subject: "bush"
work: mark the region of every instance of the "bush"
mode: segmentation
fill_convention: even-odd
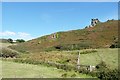
[[[113,44],[109,47],[112,48],[116,48],[116,46],[117,45]]]
[[[102,80],[118,80],[118,75],[119,71],[117,69],[113,70],[109,69],[105,63],[105,62],[102,61],[101,63],[96,66],[96,67],[98,71],[97,77]]]
[[[65,73],[61,75],[61,77],[66,78],[67,77],[67,73]]]
[[[21,42],[25,42],[25,40],[21,39],[17,39],[16,42],[23,43]]]
[[[16,57],[18,57],[18,52],[12,50],[7,48],[2,48],[2,54],[1,52],[0,57],[6,58],[11,57],[11,58]]]
[[[79,70],[78,69],[79,73],[81,73],[88,74],[89,72],[89,71],[83,68]]]
[[[93,49],[91,50],[87,50],[80,53],[81,54],[85,54],[97,52],[98,51]]]
[[[72,77],[76,77],[76,74],[75,73],[70,76]]]
[[[13,43],[13,39],[9,38],[7,41],[10,43]]]
[[[103,71],[107,69],[108,69],[108,68],[105,62],[103,61],[101,61],[96,67],[99,71]]]
[[[116,68],[115,70],[111,70],[103,71],[99,73],[98,78],[102,80],[118,80],[119,76],[118,75],[119,72]]]

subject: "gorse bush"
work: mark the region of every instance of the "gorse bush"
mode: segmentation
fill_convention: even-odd
[[[118,73],[120,73],[118,69],[116,69],[112,70],[107,67],[106,63],[102,61],[101,63],[96,66],[98,73],[96,75],[99,79],[104,80],[118,80]]]
[[[99,72],[99,74],[97,75],[99,79],[104,80],[118,80],[119,76],[118,75],[120,72],[119,73],[118,69],[113,69],[115,70],[107,70]]]

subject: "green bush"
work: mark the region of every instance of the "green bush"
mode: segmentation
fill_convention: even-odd
[[[72,77],[76,77],[76,74],[75,73],[70,76]]]
[[[19,53],[10,49],[6,48],[2,48],[2,52],[0,53],[0,57],[6,58],[11,57],[11,58],[16,57],[18,57]]]
[[[106,64],[104,64],[106,63],[102,61],[101,63],[96,66],[98,72],[96,76],[100,79],[103,80],[118,80],[118,76],[119,70],[117,69],[112,70],[108,68]]]
[[[99,72],[98,78],[102,80],[118,80],[119,76],[117,75],[120,73],[116,68],[115,70],[111,70],[103,71]]]
[[[77,71],[80,73],[89,74],[89,71],[83,68],[82,68]]]
[[[7,41],[10,43],[13,43],[13,39],[9,38]]]
[[[81,54],[83,54],[94,53],[98,51],[93,49],[91,50],[87,50],[80,53]]]
[[[23,43],[21,42],[25,42],[25,40],[21,39],[17,39],[16,42]]]
[[[103,71],[107,69],[108,69],[108,68],[105,62],[103,61],[102,61],[96,66],[97,70],[102,71]]]
[[[67,73],[65,73],[61,75],[61,77],[66,78],[67,77]]]

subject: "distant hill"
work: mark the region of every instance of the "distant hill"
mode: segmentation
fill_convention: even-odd
[[[9,43],[8,40],[9,39],[0,39],[0,42],[3,43]]]
[[[118,21],[116,20],[108,20],[108,21],[101,23],[101,22],[96,25],[93,27],[87,27],[83,29],[74,30],[63,32],[59,32],[48,35],[43,36],[26,42],[25,43],[21,43],[17,45],[11,46],[10,47],[17,50],[22,52],[26,51],[33,52],[37,52],[45,50],[45,51],[58,50],[74,50],[90,48],[107,48],[109,47],[117,41],[118,37]]]

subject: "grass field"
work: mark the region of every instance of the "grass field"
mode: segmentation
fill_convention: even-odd
[[[73,71],[66,72],[66,71],[59,69],[58,69],[51,67],[47,67],[42,65],[38,65],[26,64],[18,63],[7,61],[1,61],[0,59],[0,62],[2,62],[2,77],[5,78],[62,78],[62,75],[67,74],[66,78],[67,77],[70,77],[75,74],[76,76],[74,77],[81,78],[91,78],[93,77],[83,74],[77,73]]]
[[[42,78],[40,77],[47,78],[55,78],[70,77],[74,76],[73,77],[85,78],[92,77],[87,75],[78,73],[73,71],[69,71],[67,72],[63,70],[55,68],[56,67],[48,67],[44,65],[37,65],[18,63],[7,61],[3,61],[3,63],[0,59],[0,68],[2,67],[2,69],[0,69],[0,77],[1,76],[5,78]],[[118,68],[118,48],[112,48],[114,49],[108,48],[104,48],[106,49],[96,49],[95,48],[96,52],[84,54],[80,54],[80,63],[83,65],[92,65],[96,66],[98,64],[102,61],[104,61],[110,68],[115,69],[113,68]],[[55,51],[45,52],[41,52],[25,54],[21,54],[20,57],[22,59],[28,59],[40,61],[40,60],[47,61],[51,61],[60,63],[76,65],[78,54],[76,54],[79,50],[76,50],[72,51]],[[12,45],[10,44],[2,44],[6,49],[8,45]],[[81,52],[88,50],[86,49],[84,50],[80,50],[80,53]],[[66,62],[66,60],[71,60],[68,62]]]
[[[100,61],[104,61],[110,68],[118,68],[118,48],[114,49],[107,48],[105,49],[97,49],[97,52],[96,53],[88,54],[81,54],[81,64],[86,64],[93,65],[97,65]]]
[[[118,48],[110,49],[112,48],[106,48],[104,49],[96,49],[97,52],[90,53],[86,54],[80,54],[80,63],[83,65],[91,65],[95,66],[101,62],[102,61],[104,61],[107,65],[108,66],[112,69],[117,68],[118,68]],[[61,63],[75,65],[77,65],[77,62],[78,54],[76,54],[76,51],[53,51],[49,52],[42,52],[31,54],[26,54],[21,57],[24,59],[29,59],[37,61],[43,60],[44,61],[49,61]],[[80,50],[81,52],[84,50]],[[69,62],[66,61],[69,60]],[[84,51],[86,51],[85,49]]]

